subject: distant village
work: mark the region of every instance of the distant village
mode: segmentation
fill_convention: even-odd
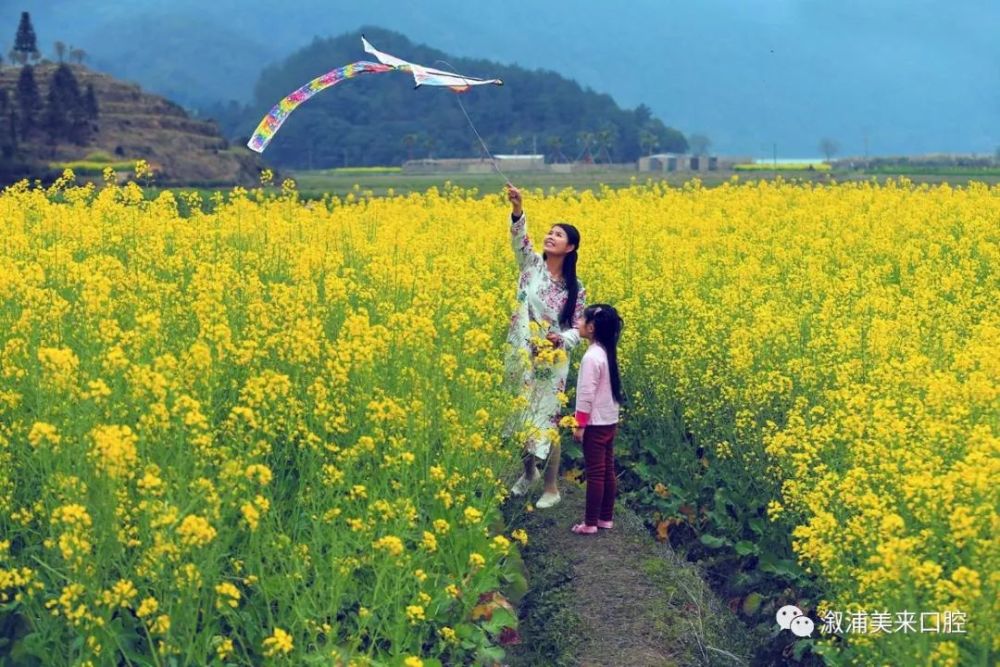
[[[703,172],[765,171],[770,169],[818,172],[864,170],[885,167],[904,167],[924,169],[958,168],[962,169],[991,168],[1000,162],[1000,151],[997,156],[933,154],[923,156],[889,157],[800,158],[781,158],[759,159],[749,156],[698,154],[661,153],[644,156],[633,162],[609,163],[584,160],[573,162],[547,162],[544,154],[498,154],[492,156],[502,170],[511,172],[584,173],[590,171],[634,171],[646,173],[662,173],[695,174]],[[493,164],[488,157],[483,156],[470,158],[427,158],[404,161],[402,171],[406,173],[487,173],[493,170]]]

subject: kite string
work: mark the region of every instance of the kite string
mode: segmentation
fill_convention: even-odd
[[[501,177],[509,184],[513,185],[510,180],[499,167],[497,160],[493,157],[486,144],[476,129],[460,98],[458,98],[458,102],[461,109],[478,139],[482,147],[490,159],[493,166]]]
[[[513,185],[511,181],[500,168],[497,161],[493,156],[487,145],[475,126],[460,97],[461,93],[457,93],[456,99],[462,112],[469,124],[485,153],[489,158],[493,167],[508,185]],[[434,64],[441,63],[450,68],[455,75],[459,78],[464,78],[457,74],[454,67],[446,61],[438,59]]]

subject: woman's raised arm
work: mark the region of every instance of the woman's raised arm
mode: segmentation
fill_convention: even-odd
[[[512,205],[511,214],[511,237],[512,247],[519,266],[523,270],[526,266],[536,263],[540,257],[535,253],[526,231],[526,220],[524,214],[521,194],[518,189],[508,183],[508,197]]]

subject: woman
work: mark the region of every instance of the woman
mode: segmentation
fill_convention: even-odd
[[[535,253],[528,237],[521,193],[508,183],[508,196],[511,203],[511,233],[513,248],[520,270],[516,310],[512,317],[508,337],[507,376],[526,403],[525,426],[527,430],[524,457],[524,472],[510,490],[515,495],[523,495],[539,476],[536,461],[547,461],[543,493],[535,505],[540,508],[550,507],[561,501],[557,485],[560,455],[558,425],[569,367],[568,354],[581,340],[576,326],[585,309],[585,291],[575,275],[580,235],[576,228],[566,223],[555,223],[545,237],[542,255]],[[543,341],[547,341],[557,352],[551,355]]]

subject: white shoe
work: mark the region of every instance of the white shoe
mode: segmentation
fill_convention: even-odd
[[[539,479],[539,475],[537,474],[533,477],[529,479],[522,473],[522,474],[510,489],[513,496],[522,496],[526,494],[531,485]]]
[[[561,496],[558,492],[553,494],[545,491],[535,504],[535,507],[544,509],[549,508],[557,504],[561,501]]]

